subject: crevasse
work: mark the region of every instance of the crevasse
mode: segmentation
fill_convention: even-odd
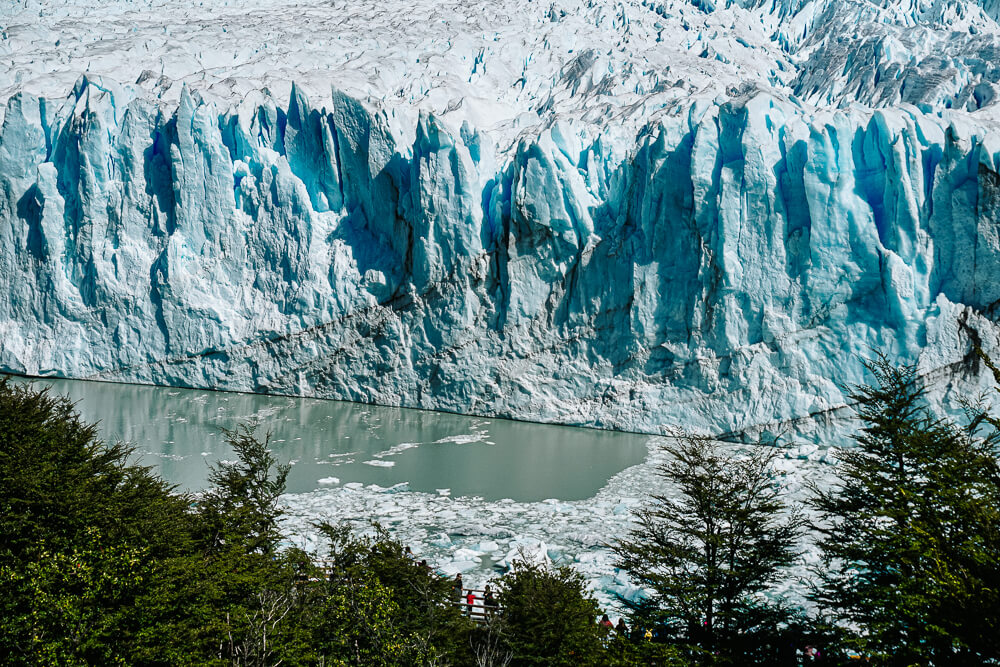
[[[915,362],[933,382],[932,401],[946,412],[987,385],[971,352],[973,339],[992,351],[997,346],[996,305],[1000,300],[1000,134],[960,113],[923,114],[914,107],[876,111],[815,111],[761,92],[726,102],[694,100],[624,141],[611,130],[560,120],[523,134],[507,149],[467,124],[455,129],[425,112],[404,139],[383,110],[335,91],[323,106],[315,106],[296,88],[286,105],[261,96],[224,112],[185,89],[176,108],[163,107],[110,84],[82,79],[65,102],[19,94],[8,101],[0,142],[0,369],[20,373],[302,395],[650,432],[678,427],[730,437],[820,437],[846,415],[846,387],[865,378],[861,359],[881,350],[903,363]]]

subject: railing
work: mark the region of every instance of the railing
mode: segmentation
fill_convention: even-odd
[[[460,600],[456,600],[454,596],[455,589],[452,590],[452,598],[449,603],[454,607],[460,608],[464,615],[468,616],[472,620],[478,623],[484,623],[492,616],[500,612],[499,602],[496,597],[493,598],[494,602],[491,606],[486,604],[486,591],[483,589],[474,589],[462,588],[462,595]],[[468,595],[473,594],[473,600],[471,604],[468,601]]]
[[[474,589],[462,587],[460,599],[456,599],[454,587],[452,590],[449,605],[460,609],[464,615],[477,623],[485,623],[493,616],[499,613],[500,605],[494,591],[493,605],[486,605],[486,589]],[[333,570],[331,560],[318,560],[313,563],[323,574],[325,578],[329,578]],[[302,574],[299,578],[300,583],[321,581],[320,579]],[[473,601],[469,604],[468,597],[472,593]]]

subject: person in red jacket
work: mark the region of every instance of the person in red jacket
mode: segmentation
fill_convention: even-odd
[[[468,615],[471,617],[473,613],[474,604],[476,599],[476,597],[473,591],[469,590],[466,595],[466,599],[468,610]]]

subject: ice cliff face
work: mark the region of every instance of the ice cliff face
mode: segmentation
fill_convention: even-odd
[[[697,104],[648,128],[626,149],[571,123],[555,123],[498,162],[487,137],[466,127],[454,135],[429,114],[420,117],[411,146],[398,145],[382,114],[337,93],[330,108],[315,109],[295,90],[286,108],[265,104],[222,113],[185,92],[172,116],[123,92],[83,81],[63,107],[21,95],[9,102],[0,147],[3,230],[0,270],[9,284],[0,305],[0,364],[18,372],[300,394],[650,431],[674,424],[730,434],[760,427],[810,429],[794,421],[844,405],[840,383],[862,379],[859,356],[881,348],[948,381],[961,380],[969,345],[962,323],[992,337],[991,308],[1000,298],[997,216],[1000,206],[1000,136],[959,116],[938,118],[910,111],[811,113],[765,94],[718,104]]]
[[[249,92],[239,100],[219,98],[219,85],[239,92],[240,63],[226,80],[213,70],[203,95],[189,76],[121,86],[102,76],[82,76],[66,99],[34,94],[29,65],[7,90],[0,151],[0,369],[24,373],[295,394],[655,432],[675,426],[734,437],[774,434],[815,437],[845,410],[844,384],[865,380],[860,359],[878,350],[919,366],[934,385],[933,400],[946,410],[982,386],[970,342],[997,347],[996,304],[1000,302],[1000,135],[991,119],[998,71],[989,56],[999,34],[996,2],[743,2],[727,5],[703,2],[654,4],[582,5],[576,13],[546,6],[546,44],[569,39],[565,28],[596,17],[595,48],[537,55],[549,67],[545,80],[527,59],[511,93],[510,52],[478,52],[462,98],[445,95],[453,70],[407,98],[316,91],[316,70],[286,94]],[[637,58],[659,58],[657,43],[679,59],[673,71],[637,69]],[[389,45],[383,87],[400,83]],[[844,40],[845,21],[863,19],[857,38]],[[441,54],[475,50],[472,38]],[[613,35],[626,45],[605,51]]]

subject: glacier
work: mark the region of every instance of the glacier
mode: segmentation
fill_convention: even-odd
[[[1000,268],[1000,134],[959,114],[928,115],[915,109],[818,111],[766,94],[693,104],[641,130],[628,147],[585,124],[557,121],[501,157],[488,136],[465,124],[454,134],[431,113],[420,114],[409,145],[401,144],[383,112],[334,90],[328,107],[315,108],[296,88],[284,107],[266,99],[221,112],[185,88],[171,115],[127,91],[84,78],[61,106],[26,94],[9,99],[0,140],[2,234],[0,268],[7,284],[0,302],[0,366],[12,372],[312,396],[649,432],[677,426],[727,437],[792,434],[804,438],[845,410],[845,386],[865,378],[861,359],[880,349],[932,376],[941,405],[979,385],[969,337],[995,342]]]
[[[64,27],[85,17],[87,3],[30,1],[9,12],[0,50],[15,66],[1,75],[0,186],[0,372],[309,396],[655,433],[681,428],[729,439],[822,439],[851,415],[848,387],[867,378],[862,361],[879,351],[920,368],[934,405],[946,414],[989,387],[972,346],[997,354],[1000,293],[1000,137],[996,117],[1000,2],[817,0],[526,3],[521,11],[417,1],[409,14],[302,0],[297,21],[271,23],[275,2],[210,2],[173,13],[175,2],[109,3],[93,35]]]

